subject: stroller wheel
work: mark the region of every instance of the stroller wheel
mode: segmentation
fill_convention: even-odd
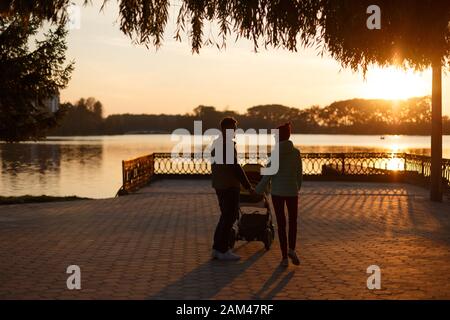
[[[274,234],[272,229],[269,227],[270,228],[266,228],[264,235],[264,241],[265,248],[267,251],[271,249],[270,248],[274,238]]]

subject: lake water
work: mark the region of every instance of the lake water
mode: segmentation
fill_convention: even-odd
[[[172,141],[170,135],[124,135],[122,136],[59,137],[51,137],[44,141],[13,144],[0,143],[0,160],[2,165],[0,179],[0,195],[4,196],[33,195],[51,195],[58,196],[75,195],[84,197],[99,198],[113,197],[121,186],[121,161],[154,152],[170,152],[177,141]],[[429,155],[430,137],[422,136],[385,136],[383,140],[378,136],[334,135],[297,135],[292,136],[293,143],[300,147],[302,152],[405,152],[425,155]],[[450,158],[450,136],[443,136],[444,158]],[[238,144],[243,139],[238,137]]]

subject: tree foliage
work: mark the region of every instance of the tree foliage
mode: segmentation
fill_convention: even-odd
[[[298,44],[308,44],[315,31],[317,23],[316,14],[320,4],[314,0],[284,0],[280,1],[264,0],[182,0],[175,3],[179,4],[177,19],[175,38],[181,40],[182,33],[187,33],[191,41],[193,51],[198,52],[203,45],[213,43],[221,47],[225,46],[225,41],[228,36],[233,35],[253,40],[257,49],[260,40],[265,46],[281,46],[295,51]],[[141,0],[137,1],[123,0],[118,0],[120,12],[120,29],[138,43],[147,45],[152,44],[158,47],[162,42],[169,17],[170,0]],[[24,16],[35,15],[53,21],[65,18],[64,11],[71,0],[48,0],[44,4],[26,0],[6,0],[1,11],[5,14],[18,13]],[[211,23],[218,26],[218,35],[220,40],[216,41],[209,35],[205,37],[205,23],[208,28]],[[104,5],[113,0],[104,0]],[[88,4],[92,1],[86,0],[84,4]]]
[[[33,139],[41,137],[47,129],[55,125],[60,113],[52,113],[46,103],[48,99],[58,95],[60,90],[66,86],[73,68],[72,64],[65,65],[65,37],[66,33],[64,26],[60,24],[47,32],[42,40],[36,39],[33,45],[29,42],[38,32],[42,22],[37,18],[32,18],[25,21],[19,16],[0,17],[0,139],[10,141]]]
[[[67,18],[65,10],[71,1],[69,0],[54,0],[44,1],[22,0],[2,0],[0,3],[0,15],[4,17],[18,15],[24,19],[29,19],[32,17],[41,21],[45,20],[58,23]],[[86,1],[87,4],[90,1]]]
[[[279,47],[295,51],[301,46],[316,45],[324,53],[328,52],[345,66],[365,71],[370,64],[386,65],[391,63],[422,69],[428,67],[434,59],[448,60],[450,56],[450,1],[444,0],[292,0],[179,0],[175,38],[181,40],[183,32],[189,36],[193,51],[198,52],[203,45],[213,43],[223,48],[227,37],[235,36],[252,40],[256,49],[261,43],[265,46]],[[138,43],[161,46],[169,17],[170,0],[142,0],[136,1],[118,0],[120,11],[120,29]],[[41,18],[53,21],[65,18],[64,11],[70,0],[31,1],[25,0],[7,0],[2,2],[0,10],[4,14],[18,13],[23,16],[35,15]],[[370,30],[365,26],[368,15],[366,11],[369,6],[375,4],[381,8],[382,26],[380,30]],[[218,27],[218,39],[205,31],[210,29],[211,24]],[[103,0],[104,5],[115,0]],[[92,1],[85,0],[86,5]]]
[[[103,107],[102,103],[94,98],[91,97],[86,99],[83,98],[79,100],[74,104],[68,103],[61,104],[61,111],[64,115],[58,125],[58,128],[51,131],[50,133],[56,135],[92,135],[101,134],[103,127]]]
[[[360,68],[365,72],[370,64],[377,64],[383,66],[394,64],[406,67],[410,67],[420,70],[431,66],[433,62],[439,61],[444,64],[450,57],[450,0],[361,0],[357,1],[319,0],[321,4],[319,11],[320,15],[318,28],[323,50],[330,53],[332,57],[341,62],[343,66],[356,70]],[[369,16],[366,11],[369,6],[375,4],[381,8],[381,28],[372,30],[367,28],[366,23]]]

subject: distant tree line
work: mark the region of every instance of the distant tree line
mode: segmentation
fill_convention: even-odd
[[[64,136],[75,135],[100,135],[104,134],[103,129],[105,118],[103,118],[103,107],[101,102],[92,97],[87,99],[82,98],[74,104],[68,103],[61,104],[59,112],[63,114],[57,127],[47,133],[50,135],[60,135]]]
[[[64,116],[58,127],[49,132],[49,135],[104,135],[142,133],[170,133],[177,128],[185,128],[192,132],[194,120],[202,120],[203,131],[212,128],[217,128],[220,120],[226,116],[235,117],[239,122],[239,128],[270,129],[288,121],[292,122],[294,133],[329,134],[380,134],[429,135],[431,128],[431,104],[430,97],[420,97],[407,100],[397,101],[374,99],[355,99],[334,102],[326,107],[313,106],[305,109],[294,108],[276,104],[268,105],[260,105],[249,108],[245,113],[238,113],[234,111],[219,111],[215,107],[201,105],[195,108],[192,113],[182,115],[152,114],[119,114],[102,117],[103,107],[101,103],[93,98],[81,99],[74,104],[68,103],[63,104],[61,108]],[[450,120],[449,116],[444,116],[443,122],[444,128],[444,134],[450,134]]]

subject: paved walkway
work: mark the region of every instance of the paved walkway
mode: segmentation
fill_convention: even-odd
[[[215,196],[207,181],[165,180],[156,183],[137,194],[114,199],[42,204],[0,206],[0,298],[77,299],[95,298],[140,299],[265,299],[269,298],[298,299],[382,299],[450,298],[450,203],[433,204],[427,200],[427,193],[420,188],[400,184],[307,182],[302,192],[299,205],[300,211],[298,244],[302,263],[301,267],[277,268],[280,258],[278,240],[269,252],[264,252],[262,243],[254,242],[249,243],[239,242],[237,251],[243,258],[240,262],[223,263],[209,259],[212,234],[219,212]],[[81,291],[71,291],[66,288],[66,267],[73,264],[81,266]],[[368,265],[378,265],[381,269],[381,290],[368,290],[366,286]]]

